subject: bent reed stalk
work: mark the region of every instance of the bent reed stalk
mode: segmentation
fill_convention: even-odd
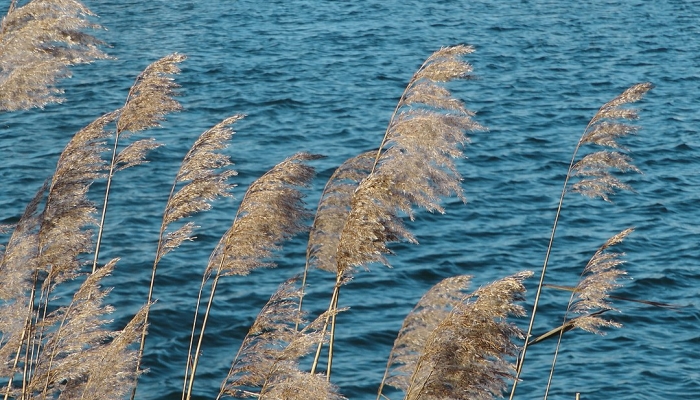
[[[453,195],[465,201],[456,159],[462,158],[468,132],[484,130],[464,104],[445,87],[446,82],[470,77],[472,66],[461,58],[474,52],[471,46],[460,45],[442,48],[430,55],[412,76],[395,107],[378,148],[363,152],[340,165],[326,184],[314,214],[305,209],[304,192],[311,185],[315,170],[310,164],[322,156],[300,152],[279,163],[248,186],[228,231],[221,237],[204,268],[196,300],[182,388],[182,400],[194,397],[194,384],[217,289],[228,277],[275,266],[272,258],[286,240],[309,231],[303,278],[289,278],[273,293],[244,338],[216,397],[256,397],[262,399],[345,399],[331,379],[341,289],[350,282],[358,268],[377,263],[388,265],[392,242],[418,242],[405,226],[404,218],[414,219],[415,208],[443,213],[442,199]],[[102,279],[116,272],[117,258],[100,267],[99,251],[110,240],[104,229],[111,187],[116,171],[146,162],[147,153],[160,145],[152,139],[137,140],[120,150],[125,135],[157,127],[167,114],[181,110],[174,78],[186,57],[176,52],[150,64],[132,84],[123,107],[99,117],[76,134],[61,153],[54,174],[37,193],[18,220],[0,256],[0,272],[4,276],[0,289],[0,375],[4,380],[4,398],[97,399],[135,397],[143,357],[158,265],[164,256],[193,237],[196,213],[210,209],[217,198],[231,195],[233,172],[229,156],[223,153],[234,132],[229,127],[244,116],[229,116],[200,135],[184,158],[174,180],[163,213],[146,302],[121,330],[109,330],[106,316],[114,309],[106,303],[110,289],[101,288]],[[525,270],[467,293],[471,275],[449,276],[429,290],[406,317],[390,352],[376,399],[390,399],[385,390],[389,385],[401,391],[405,399],[499,398],[511,379],[513,399],[528,346],[562,334],[576,327],[593,331],[618,324],[600,316],[611,309],[608,292],[618,286],[620,254],[607,251],[631,233],[628,229],[609,239],[591,258],[576,286],[543,284],[565,195],[570,191],[607,200],[618,189],[630,189],[610,171],[638,171],[616,140],[637,129],[619,121],[637,119],[637,112],[623,107],[640,100],[652,84],[636,84],[597,110],[575,147],[558,204],[527,332],[522,332],[509,320],[525,315],[523,281],[533,274]],[[69,66],[109,57],[99,49],[104,44],[84,31],[100,27],[88,21],[93,14],[76,0],[33,0],[20,7],[12,1],[0,29],[0,110],[9,112],[61,101],[57,80],[69,76]],[[572,291],[562,324],[531,340],[540,297],[545,286]],[[302,306],[310,267],[333,273],[335,281],[327,310],[308,320]],[[106,187],[100,214],[87,196],[91,185],[102,179]],[[55,287],[68,288],[71,283],[75,289],[67,305],[55,307]],[[588,144],[607,147],[578,159],[579,149]],[[327,344],[326,373],[318,373],[321,354]],[[107,162],[102,157],[109,139],[114,141]],[[45,43],[46,37],[53,37],[51,52]],[[652,305],[670,306],[662,303],[631,299]],[[312,364],[307,373],[302,366],[307,359]],[[584,313],[569,319],[568,312]],[[551,384],[558,344],[550,374]]]

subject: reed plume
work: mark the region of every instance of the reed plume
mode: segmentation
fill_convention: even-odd
[[[371,171],[376,151],[368,151],[347,160],[336,169],[327,182],[321,195],[310,231],[306,254],[306,262],[302,282],[302,295],[299,301],[299,310],[302,310],[304,290],[306,286],[308,271],[311,266],[328,272],[337,273],[336,253],[342,230],[351,209],[351,198],[360,181],[368,175]],[[316,361],[311,371],[314,372],[324,342],[319,340]]]
[[[109,291],[100,289],[99,283],[103,278],[111,273],[117,261],[116,258],[104,266],[99,272],[89,275],[80,287],[74,294],[71,303],[65,307],[61,307],[56,311],[42,319],[43,324],[58,325],[57,330],[46,333],[46,342],[42,351],[37,359],[33,375],[27,386],[27,391],[31,393],[35,392],[44,393],[58,391],[60,386],[74,386],[93,368],[99,369],[99,365],[88,363],[89,355],[93,349],[109,338],[110,332],[103,327],[106,322],[102,317],[113,312],[113,308],[102,304]]]
[[[621,324],[609,319],[605,319],[600,315],[611,310],[617,311],[607,299],[609,291],[621,286],[616,280],[627,272],[617,268],[625,262],[621,258],[625,253],[607,251],[612,247],[620,243],[635,229],[628,228],[610,238],[600,247],[589,261],[582,272],[578,283],[572,292],[563,321],[561,326],[535,339],[533,343],[543,340],[554,335],[559,335],[545,392],[544,398],[547,399],[550,390],[559,350],[564,333],[575,328],[579,328],[589,332],[603,335],[602,327],[610,327],[621,328]],[[570,312],[582,315],[569,319]]]
[[[89,17],[95,15],[80,2],[72,0],[33,0],[20,7],[16,6],[16,0],[11,0],[9,9],[0,26],[0,110],[12,111],[34,107],[41,107],[49,103],[60,102],[63,91],[55,86],[60,78],[70,77],[68,66],[87,63],[108,57],[99,49],[103,42],[85,32],[90,29],[101,29],[99,25],[90,22]]]
[[[28,344],[20,347],[26,352],[22,387],[12,387],[12,378],[4,395],[19,398],[71,398],[93,399],[118,398],[135,386],[136,352],[128,347],[138,338],[132,332],[143,323],[143,311],[136,315],[123,331],[113,332],[104,327],[110,321],[103,318],[114,310],[111,306],[101,304],[109,291],[100,288],[100,281],[112,272],[117,260],[110,262],[94,274],[90,274],[74,294],[71,303],[43,316],[38,322],[27,321],[36,324],[23,331],[25,335],[32,335]],[[3,371],[3,376],[13,377],[16,365],[11,370]],[[17,342],[7,341],[6,344],[17,346]],[[33,348],[36,354],[28,355]],[[42,328],[39,332],[35,329],[38,325]],[[3,336],[8,333],[3,326]]]
[[[48,189],[48,182],[46,182],[27,205],[17,224],[13,228],[8,243],[0,253],[0,272],[3,277],[3,285],[0,285],[0,299],[5,300],[9,303],[26,295],[29,288],[30,277],[36,269],[38,242],[38,230],[41,223],[41,214],[39,210]],[[0,324],[0,326],[7,326],[4,324]]]
[[[412,354],[408,359],[413,370],[406,390],[405,400],[454,399],[492,399],[501,396],[503,391],[507,386],[505,380],[514,376],[515,366],[506,358],[515,356],[518,346],[513,342],[514,338],[523,338],[522,332],[513,324],[506,321],[509,316],[525,316],[524,307],[513,303],[521,300],[525,289],[521,281],[533,275],[528,270],[499,280],[477,290],[457,303],[452,310],[418,346],[412,345],[415,349],[422,346],[418,359]],[[399,387],[404,388],[405,381]]]
[[[30,293],[27,310],[28,318],[23,339],[26,343],[23,378],[26,382],[33,373],[32,369],[38,362],[38,358],[43,352],[45,328],[52,324],[46,321],[49,308],[50,296],[56,285],[75,278],[83,264],[80,255],[92,251],[92,232],[87,228],[95,224],[94,205],[87,197],[87,192],[93,181],[104,174],[104,162],[101,157],[105,140],[109,136],[104,127],[115,118],[112,112],[99,118],[75,134],[63,151],[59,158],[55,172],[48,187],[43,211],[40,216],[39,225],[36,238],[36,259],[26,264],[35,268],[26,290]],[[35,359],[29,360],[29,353]],[[23,350],[18,348],[17,355]],[[40,290],[38,298],[36,290]]]
[[[76,133],[60,155],[55,172],[50,182],[46,183],[26,208],[10,239],[0,262],[0,269],[7,278],[4,282],[2,292],[3,341],[0,353],[9,367],[9,376],[13,375],[16,368],[23,362],[25,370],[23,379],[27,379],[34,361],[26,358],[22,361],[20,356],[24,348],[27,356],[33,348],[36,354],[41,354],[43,325],[48,327],[48,323],[40,323],[46,316],[51,292],[57,284],[75,278],[81,266],[79,255],[91,251],[91,233],[86,228],[94,224],[94,205],[86,196],[89,186],[104,173],[104,165],[101,156],[108,133],[104,127],[114,119],[114,114],[106,114]],[[10,378],[8,388],[13,384]],[[41,289],[38,297],[36,289]]]
[[[144,322],[145,307],[135,315],[122,331],[113,332],[105,328],[105,324],[111,322],[103,318],[113,311],[113,307],[101,304],[110,290],[102,290],[99,285],[100,281],[112,271],[118,260],[114,259],[93,274],[89,275],[74,295],[70,304],[66,307],[62,307],[47,317],[42,323],[61,320],[60,324],[56,330],[48,333],[44,350],[38,358],[34,374],[24,391],[40,393],[44,396],[54,394],[64,398],[100,399],[121,397],[136,385],[136,351],[130,349],[130,345],[136,342],[138,330]]]
[[[673,307],[673,305],[622,298],[609,295],[609,291],[621,286],[616,280],[627,272],[616,268],[625,262],[621,258],[625,253],[609,252],[609,248],[622,242],[635,229],[629,228],[610,238],[600,247],[589,261],[582,272],[577,285],[571,288],[572,294],[568,304],[564,320],[562,325],[530,341],[531,345],[558,335],[560,339],[564,333],[574,328],[580,328],[589,332],[604,335],[598,328],[605,327],[621,327],[620,323],[604,319],[600,316],[607,311],[618,311],[607,299],[612,298],[638,302],[663,307]],[[569,313],[583,314],[569,320]]]
[[[462,156],[460,147],[468,141],[465,131],[484,129],[470,118],[474,114],[469,111],[441,84],[458,78],[468,78],[473,68],[460,57],[473,52],[473,48],[469,46],[455,46],[440,49],[431,55],[411,78],[398,103],[375,157],[371,173],[360,182],[350,201],[350,210],[341,231],[337,246],[335,261],[336,284],[328,311],[333,311],[337,306],[340,286],[351,279],[355,268],[377,262],[389,265],[385,256],[390,253],[387,243],[404,240],[414,243],[418,242],[405,227],[401,219],[401,212],[413,219],[413,207],[417,206],[432,211],[445,212],[439,202],[442,197],[454,195],[464,199],[460,185],[461,179],[453,160]],[[332,315],[327,372],[329,378],[332,364],[335,318]]]
[[[80,375],[79,369],[62,366],[70,364],[70,360],[83,359],[98,345],[102,345],[109,334],[99,328],[101,316],[111,311],[109,307],[101,308],[100,303],[104,295],[97,288],[97,281],[112,270],[109,263],[104,274],[89,278],[77,292],[71,305],[49,314],[51,293],[58,284],[75,279],[84,264],[79,255],[92,251],[91,232],[86,228],[95,224],[93,203],[87,198],[87,192],[93,181],[104,176],[105,164],[101,157],[109,133],[105,127],[116,119],[117,113],[109,113],[99,118],[78,132],[67,145],[59,158],[54,176],[31,202],[17,226],[2,258],[2,270],[14,279],[4,289],[2,318],[9,323],[3,326],[4,341],[1,353],[9,368],[6,372],[12,377],[20,370],[22,377],[22,397],[33,393],[46,393],[57,390],[57,376],[66,381]],[[6,395],[13,394],[11,377],[7,383]],[[43,212],[38,211],[43,201]]]
[[[135,371],[138,364],[138,352],[132,348],[139,338],[145,324],[145,317],[151,305],[147,304],[142,307],[127,324],[123,329],[112,334],[113,338],[108,344],[100,347],[93,358],[95,367],[91,372],[83,386],[77,388],[75,398],[87,399],[98,400],[110,398],[123,398],[125,394],[136,387],[138,375],[143,371]],[[108,364],[111,368],[98,368]],[[64,393],[68,390],[64,389]]]
[[[234,170],[224,169],[232,164],[229,157],[218,152],[227,147],[233,133],[229,126],[241,119],[243,115],[235,115],[224,120],[208,130],[202,133],[185,156],[173,183],[164,212],[161,225],[155,259],[153,264],[147,300],[147,304],[152,303],[157,267],[162,257],[179,246],[186,240],[191,240],[195,226],[193,222],[188,222],[173,231],[168,231],[170,225],[201,211],[205,211],[211,209],[211,202],[222,196],[231,196],[230,190],[235,186],[227,182],[229,178],[237,174]],[[148,310],[145,315],[138,357],[137,370],[139,368],[146,342],[146,329],[149,315]],[[131,398],[133,399],[135,395],[135,387]]]
[[[26,207],[24,212],[15,226],[7,245],[0,254],[0,272],[3,277],[3,283],[0,287],[0,332],[0,376],[8,377],[6,393],[10,392],[15,374],[19,372],[18,366],[21,362],[22,350],[31,332],[35,283],[38,281],[38,231],[41,224],[41,216],[39,208],[45,196],[49,183],[45,183]]]
[[[335,273],[337,270],[336,253],[342,230],[351,210],[351,199],[359,183],[371,172],[377,151],[368,151],[347,160],[336,169],[327,182],[321,195],[310,232],[307,248],[307,267],[312,266],[322,270]]]
[[[304,163],[322,157],[307,153],[299,153],[278,164],[251,184],[244,196],[231,226],[221,239],[210,257],[209,262],[205,270],[198,298],[201,298],[206,283],[213,277],[209,290],[209,297],[202,322],[199,328],[199,337],[196,348],[193,352],[195,334],[197,330],[197,321],[199,310],[199,300],[195,312],[183,390],[183,400],[191,397],[198,360],[208,318],[218,283],[221,277],[233,275],[245,275],[255,269],[265,267],[273,267],[274,263],[269,260],[273,251],[278,250],[281,242],[306,229],[302,221],[310,216],[305,207],[300,189],[308,184],[314,175],[314,169]]]
[[[309,399],[344,399],[337,392],[337,388],[325,380],[323,376],[301,371],[297,361],[309,352],[314,344],[321,340],[323,333],[321,328],[326,318],[323,314],[303,329],[298,331],[297,326],[304,323],[303,316],[297,306],[302,290],[296,287],[299,279],[295,277],[283,283],[264,306],[244,339],[227,377],[223,383],[218,398],[229,396],[242,398],[253,397],[268,399],[304,400]]]
[[[610,238],[599,248],[583,270],[581,278],[574,291],[579,300],[568,307],[575,313],[586,313],[590,310],[600,309],[617,310],[606,300],[609,291],[621,286],[616,280],[627,272],[616,268],[625,262],[621,258],[625,253],[607,251],[612,247],[622,242],[635,229],[629,228]],[[604,322],[597,318],[587,318],[585,316],[580,318],[575,326],[594,333],[598,333],[596,326],[619,326],[615,323]]]
[[[620,180],[610,171],[626,172],[631,171],[639,172],[629,157],[618,150],[624,149],[618,142],[619,138],[637,131],[637,127],[621,122],[638,118],[637,110],[625,107],[640,100],[653,86],[650,82],[634,84],[616,97],[602,106],[590,120],[575,147],[564,182],[541,272],[524,346],[521,352],[516,375],[511,392],[510,400],[514,397],[532,332],[546,272],[565,195],[570,191],[577,192],[590,197],[599,197],[609,202],[609,196],[619,189],[632,189]],[[603,150],[594,151],[577,161],[579,149],[588,144],[602,146]],[[569,180],[575,176],[581,178],[569,187]]]
[[[445,212],[439,202],[442,197],[453,195],[463,197],[460,185],[461,179],[452,160],[463,156],[459,147],[468,141],[465,132],[483,128],[471,119],[472,114],[457,100],[452,98],[450,92],[438,84],[455,79],[467,77],[473,68],[458,57],[473,52],[473,48],[466,46],[442,48],[429,57],[411,79],[400,100],[390,122],[376,157],[372,172],[360,183],[351,200],[351,211],[342,230],[337,252],[337,271],[339,276],[351,275],[354,268],[376,262],[389,265],[384,255],[392,253],[385,245],[390,242],[402,240],[417,242],[404,226],[399,215],[404,213],[413,218],[413,205],[432,211]]]
[[[429,291],[425,293],[410,313],[406,316],[390,353],[384,375],[378,391],[377,400],[383,397],[387,398],[382,392],[385,384],[392,386],[404,392],[408,390],[412,373],[420,358],[424,345],[429,337],[442,321],[446,319],[452,311],[466,297],[464,292],[468,287],[472,276],[460,275],[447,278],[432,287]]]
[[[630,186],[622,182],[612,174],[610,170],[641,172],[631,162],[630,157],[616,150],[600,150],[587,155],[577,162],[570,168],[569,175],[584,177],[571,186],[570,190],[591,197],[600,197],[609,202],[609,195],[618,189],[632,190]],[[621,120],[638,119],[637,110],[621,108],[621,106],[640,100],[646,92],[653,87],[651,83],[640,83],[629,88],[620,95],[602,106],[589,123],[577,146],[588,144],[593,144],[613,149],[624,149],[618,142],[618,138],[634,133],[639,129],[635,126],[619,122]]]
[[[176,90],[179,86],[174,81],[172,76],[180,72],[178,65],[187,58],[181,54],[173,53],[152,63],[141,72],[130,89],[124,106],[115,112],[118,116],[117,120],[111,159],[108,170],[106,187],[98,229],[92,268],[93,272],[96,270],[104,231],[104,226],[114,172],[143,163],[148,152],[160,146],[154,139],[150,138],[135,141],[123,149],[119,150],[120,140],[125,133],[136,133],[150,128],[157,127],[167,114],[181,110],[181,106],[174,97],[178,94]]]
[[[94,214],[96,210],[94,205],[87,197],[87,192],[93,181],[104,176],[105,164],[101,156],[106,140],[110,134],[105,128],[116,118],[117,113],[109,113],[100,117],[77,133],[62,152],[49,188],[45,207],[42,217],[42,224],[39,233],[39,242],[41,259],[40,265],[49,268],[45,286],[72,279],[82,264],[77,258],[78,254],[92,252],[92,233],[84,228],[95,224]]]

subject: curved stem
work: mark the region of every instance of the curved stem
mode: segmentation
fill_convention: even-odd
[[[25,327],[20,338],[19,344],[13,364],[12,371],[16,368],[19,363],[19,360],[21,356],[22,345],[26,339],[27,341],[27,349],[29,346],[31,333],[33,328],[32,324],[33,308],[36,288],[36,284],[38,277],[38,273],[36,270],[33,275],[33,282],[28,306],[27,315],[25,322]],[[6,391],[4,396],[4,400],[8,400],[12,384],[13,376],[11,375],[8,380]]]
[[[334,291],[335,296],[332,303],[331,310],[332,315],[331,318],[331,326],[329,339],[328,358],[326,378],[329,383],[332,369],[333,352],[336,322],[337,308],[340,288],[340,283],[338,282]]]
[[[522,369],[525,358],[529,340],[531,336],[542,290],[544,284],[544,280],[548,263],[551,253],[556,230],[561,213],[564,197],[565,197],[569,179],[570,179],[577,153],[580,147],[580,140],[576,146],[565,178],[563,187],[556,212],[554,221],[548,245],[546,252],[534,302],[531,316],[527,332],[525,336],[525,341],[517,364],[516,373],[509,399],[512,400],[514,396]],[[587,127],[584,132],[588,131]]]
[[[146,304],[150,305],[152,302],[154,286],[157,269],[158,264],[160,260],[162,252],[162,248],[164,241],[164,235],[166,228],[165,219],[168,206],[173,197],[177,183],[177,178],[172,186],[166,205],[166,211],[164,212],[163,221],[161,225],[157,247],[156,254],[152,268],[152,272],[151,276]],[[150,311],[150,306],[146,311],[141,335],[139,348],[136,363],[136,372],[138,378],[138,371],[141,365],[147,333],[148,322]],[[134,385],[130,399],[130,400],[134,400],[136,391],[138,385]],[[95,263],[97,260],[97,253],[95,257]],[[113,160],[112,165],[115,164]],[[200,297],[201,295],[201,288],[200,290]],[[106,205],[106,199],[105,200],[105,207]],[[94,273],[94,269],[94,263],[93,268]]]
[[[100,219],[95,247],[92,269],[92,273],[96,272],[102,238],[104,229],[104,225],[108,203],[111,186],[117,154],[118,144],[120,133],[118,130],[115,134],[115,140],[107,180],[104,199],[103,202],[103,206]]]
[[[312,375],[316,373],[317,366],[320,359],[320,355],[325,337],[325,333],[328,328],[330,321],[330,316],[333,310],[334,304],[338,305],[336,300],[339,294],[339,285],[340,284],[336,283],[331,299],[328,310],[329,313],[326,317],[323,328],[324,335],[321,338],[319,342],[313,362],[310,372]]]
[[[187,382],[189,371],[190,365],[192,362],[192,350],[194,343],[194,338],[196,330],[196,323],[198,315],[203,291],[205,284],[209,277],[205,274],[202,281],[198,295],[197,299],[192,328],[188,350],[188,356],[186,364],[185,377],[183,384],[182,400],[184,400],[187,387]]]
[[[204,336],[204,333],[208,318],[213,302],[214,296],[220,275],[218,273],[214,279],[212,283],[212,287],[207,306],[205,312],[196,349],[195,350],[195,355],[193,359],[189,382],[187,387],[187,391],[185,396],[185,400],[190,400],[192,394],[192,390],[196,371],[199,359],[200,352]]]
[[[117,127],[115,131],[115,138],[107,180],[104,199],[95,247],[95,251],[92,268],[92,272],[94,273],[97,267],[99,252],[102,240],[105,219],[113,175],[115,171],[119,138],[122,131],[119,127],[119,119],[117,121]],[[136,85],[143,77],[143,71],[137,77],[131,87],[124,103],[124,107],[129,103],[134,93]],[[120,119],[123,108],[116,111],[120,113],[119,117]]]

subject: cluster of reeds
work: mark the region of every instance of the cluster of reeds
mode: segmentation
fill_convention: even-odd
[[[390,242],[417,242],[404,223],[419,208],[443,213],[442,199],[450,195],[464,199],[456,160],[461,159],[467,132],[483,130],[460,100],[455,99],[443,83],[469,77],[473,68],[462,59],[474,49],[463,45],[441,49],[432,54],[411,78],[376,149],[362,153],[341,164],[325,186],[314,214],[307,209],[302,189],[310,185],[315,172],[309,164],[321,156],[302,152],[280,162],[249,186],[231,225],[214,249],[204,268],[199,294],[192,299],[195,309],[182,391],[183,400],[192,397],[198,363],[217,286],[257,268],[274,266],[271,258],[284,241],[301,232],[310,232],[303,276],[285,281],[258,315],[233,360],[217,396],[281,399],[344,399],[331,379],[336,318],[342,318],[338,295],[359,269],[373,263],[389,264]],[[101,287],[101,280],[117,268],[118,259],[101,262],[99,257],[113,174],[144,162],[149,151],[160,145],[153,139],[133,140],[134,134],[158,126],[168,113],[180,111],[174,77],[185,57],[174,53],[152,63],[135,80],[122,107],[102,115],[75,134],[62,153],[53,177],[39,190],[15,226],[0,256],[0,331],[0,366],[5,398],[120,398],[136,392],[157,270],[161,259],[191,237],[196,226],[190,217],[209,208],[216,198],[229,195],[235,173],[223,151],[233,135],[231,125],[244,116],[229,116],[199,136],[177,170],[163,214],[148,294],[141,309],[122,330],[108,330],[106,317],[113,309],[105,302],[110,291]],[[607,240],[586,265],[575,288],[543,283],[564,198],[571,191],[608,200],[613,191],[628,188],[614,172],[638,171],[617,141],[637,128],[620,121],[637,118],[636,112],[624,106],[639,100],[651,87],[650,83],[636,84],[603,106],[591,119],[576,147],[565,180],[527,331],[521,331],[509,318],[525,315],[523,280],[533,274],[524,270],[468,293],[469,276],[448,277],[425,294],[405,320],[392,349],[376,399],[389,398],[384,389],[389,385],[404,393],[406,399],[487,399],[502,396],[511,379],[513,398],[528,346],[578,327],[593,332],[620,325],[601,316],[613,308],[607,293],[619,285],[621,254],[609,251],[633,230],[627,229]],[[85,30],[98,27],[90,22],[91,12],[75,0],[33,0],[19,8],[13,0],[0,31],[0,109],[7,111],[36,107],[60,100],[56,80],[69,75],[68,66],[107,57],[100,49],[101,42]],[[541,291],[548,286],[573,292],[561,326],[534,339],[532,329]],[[302,304],[308,268],[316,268],[335,274],[336,281],[327,311],[307,321]],[[71,300],[56,306],[54,291],[59,284],[83,281]],[[100,208],[88,199],[87,192],[96,180],[105,180],[106,188]],[[578,151],[588,145],[603,147],[579,158]],[[319,361],[325,348],[327,361]]]

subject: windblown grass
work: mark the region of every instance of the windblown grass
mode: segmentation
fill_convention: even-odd
[[[292,278],[283,283],[260,312],[234,357],[217,396],[269,399],[344,399],[340,389],[331,382],[334,340],[341,290],[359,270],[377,262],[388,266],[393,242],[418,243],[403,221],[413,218],[418,209],[443,213],[443,198],[454,196],[465,201],[457,160],[462,159],[468,133],[486,129],[473,120],[474,114],[444,86],[447,81],[471,78],[472,66],[463,59],[475,50],[466,45],[441,48],[428,57],[407,84],[377,149],[362,152],[341,164],[326,184],[313,214],[303,200],[314,176],[313,162],[322,156],[301,152],[282,161],[248,186],[231,225],[202,266],[202,282],[197,296],[182,388],[182,400],[193,397],[195,378],[218,285],[257,269],[275,267],[274,256],[286,240],[308,230],[309,236],[303,278]],[[170,112],[181,111],[174,78],[186,56],[174,53],[152,63],[135,79],[123,107],[100,116],[74,135],[60,156],[54,175],[41,187],[16,224],[0,258],[3,282],[0,286],[0,370],[6,398],[108,399],[135,396],[147,335],[149,316],[160,260],[194,235],[196,214],[211,208],[214,200],[230,194],[236,174],[225,151],[234,133],[231,127],[242,115],[229,116],[199,136],[177,170],[163,213],[147,297],[134,317],[120,330],[109,330],[109,290],[101,287],[102,280],[115,271],[118,259],[99,265],[104,223],[115,172],[145,163],[149,151],[160,145],[151,138],[124,143],[134,134],[158,126]],[[608,201],[617,190],[630,189],[617,172],[638,171],[618,140],[638,129],[622,121],[637,119],[637,112],[625,106],[641,100],[652,84],[636,84],[606,104],[592,117],[576,147],[564,183],[527,331],[523,332],[511,319],[525,315],[523,281],[533,274],[525,270],[467,293],[471,277],[461,275],[445,279],[426,293],[406,318],[391,351],[377,398],[390,399],[384,388],[390,385],[403,393],[405,399],[488,399],[501,397],[511,380],[513,398],[528,347],[577,327],[595,333],[620,324],[601,315],[612,309],[609,292],[619,286],[621,254],[610,251],[633,231],[629,228],[607,240],[591,258],[575,286],[543,284],[565,195],[573,191]],[[74,0],[33,0],[19,8],[13,0],[0,30],[0,110],[13,111],[60,101],[56,80],[69,75],[68,66],[106,57],[99,40],[85,32],[98,27],[90,22],[91,12]],[[542,289],[549,287],[570,289],[572,293],[562,324],[533,340],[532,329]],[[309,267],[335,274],[335,283],[327,311],[307,320],[302,304]],[[70,282],[80,283],[67,305],[55,306],[55,288]],[[100,212],[86,194],[95,181],[104,181],[106,188]],[[578,150],[590,144],[603,147],[579,158]],[[317,371],[324,347],[328,355],[325,374]]]

